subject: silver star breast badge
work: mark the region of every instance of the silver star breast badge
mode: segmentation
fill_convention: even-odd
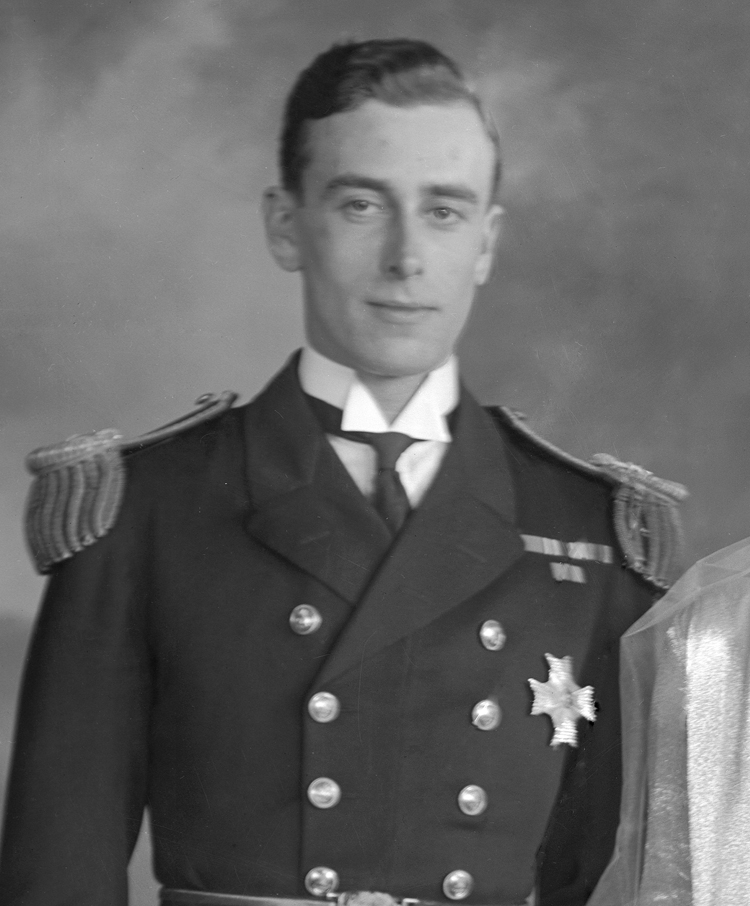
[[[593,724],[596,718],[594,707],[594,690],[592,686],[580,687],[575,683],[573,676],[573,665],[571,657],[558,658],[546,653],[545,657],[549,665],[549,677],[545,684],[534,679],[528,679],[534,696],[530,715],[548,714],[552,721],[554,732],[550,745],[554,748],[564,743],[577,748],[577,721],[582,717]]]

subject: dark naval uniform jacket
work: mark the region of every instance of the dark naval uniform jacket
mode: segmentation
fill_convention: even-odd
[[[309,899],[317,881],[337,875],[339,891],[373,890],[436,902],[521,904],[535,885],[542,906],[585,903],[612,851],[621,788],[617,640],[654,600],[651,586],[624,565],[612,527],[612,486],[546,452],[462,391],[452,443],[433,485],[396,540],[352,481],[308,408],[292,363],[255,400],[126,459],[127,490],[116,524],[107,535],[55,569],[38,620],[26,668],[8,797],[0,892],[3,906],[121,906],[127,902],[126,869],[145,807],[150,811],[156,879],[169,888]],[[548,681],[548,655],[570,661],[576,685],[593,687],[596,721],[577,720],[577,745],[551,746],[553,726],[548,714],[533,714],[530,680]],[[585,555],[558,544],[584,541]]]

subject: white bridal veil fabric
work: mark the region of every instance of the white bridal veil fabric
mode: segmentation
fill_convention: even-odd
[[[623,801],[615,853],[588,905],[597,906],[750,906],[750,538],[700,560],[623,637],[621,676],[624,776]]]

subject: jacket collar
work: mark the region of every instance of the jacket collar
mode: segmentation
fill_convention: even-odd
[[[245,412],[246,477],[252,508],[245,527],[258,540],[321,581],[353,605],[358,601],[375,567],[383,558],[392,542],[391,534],[375,510],[361,494],[322,432],[302,393],[297,376],[297,354]]]
[[[245,412],[247,480],[252,503],[246,529],[258,540],[317,579],[357,607],[323,667],[320,679],[329,679],[359,662],[361,658],[424,626],[494,581],[520,557],[524,549],[515,522],[514,492],[502,439],[488,416],[463,388],[453,440],[437,477],[420,506],[410,516],[395,543],[373,507],[362,496],[321,431],[299,388],[296,356]]]
[[[453,444],[447,453],[438,476],[419,507],[411,514],[397,540],[390,548],[317,677],[316,686],[323,685],[389,645],[422,628],[476,594],[507,571],[523,554],[522,538],[514,525],[515,515],[514,491],[501,437],[478,403],[463,389]]]

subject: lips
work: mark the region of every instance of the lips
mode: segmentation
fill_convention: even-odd
[[[434,308],[435,306],[425,303],[412,300],[388,299],[368,299],[367,301],[370,305],[387,307],[411,309],[422,308]]]
[[[431,305],[413,302],[404,302],[392,300],[369,300],[368,304],[378,318],[387,322],[398,324],[415,322],[427,317],[430,313],[436,311],[436,307]]]

